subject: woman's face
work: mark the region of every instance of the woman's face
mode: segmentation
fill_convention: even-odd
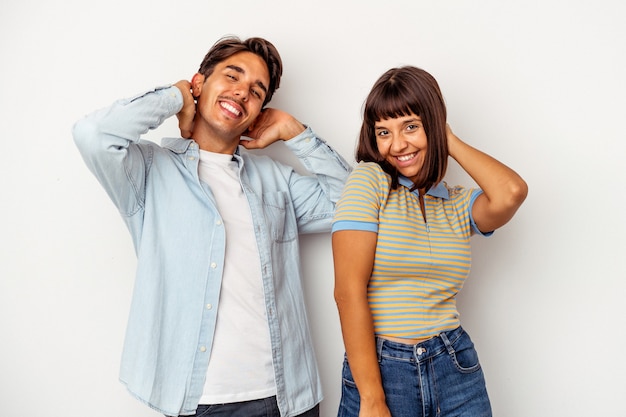
[[[423,164],[425,159],[428,142],[420,116],[412,114],[395,118],[385,119],[377,121],[374,125],[374,130],[378,149],[382,157],[389,163],[396,168],[398,172],[414,182]]]

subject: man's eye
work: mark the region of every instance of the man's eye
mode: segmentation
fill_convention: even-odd
[[[257,98],[261,98],[261,95],[257,90],[253,89],[251,90],[252,94],[254,94]]]

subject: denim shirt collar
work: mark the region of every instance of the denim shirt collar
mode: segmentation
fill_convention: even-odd
[[[162,139],[161,143],[162,147],[170,150],[175,153],[180,154],[186,153],[189,147],[194,141],[190,139],[177,138],[173,137],[168,137]]]
[[[449,194],[448,190],[443,181],[441,181],[430,188],[426,194],[438,198],[449,199]],[[413,187],[413,182],[409,179],[403,175],[399,175],[398,180],[399,184],[404,186],[410,189]],[[414,190],[413,193],[418,194],[418,190]]]
[[[162,147],[170,150],[175,153],[179,154],[183,154],[187,152],[191,144],[196,142],[192,139],[188,139],[172,137],[167,138],[163,138],[161,142]],[[233,160],[238,162],[241,165],[243,165],[243,160],[241,157],[239,146],[235,150],[233,156]]]

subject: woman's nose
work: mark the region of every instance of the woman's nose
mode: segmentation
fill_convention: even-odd
[[[397,152],[402,150],[406,148],[406,140],[401,136],[403,135],[394,135],[391,146],[392,150],[392,151]]]

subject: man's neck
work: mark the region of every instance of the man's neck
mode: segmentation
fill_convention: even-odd
[[[228,143],[208,138],[204,139],[199,139],[192,135],[192,137],[198,144],[200,149],[210,152],[217,153],[228,154],[233,155],[239,144],[239,139],[235,142]]]
[[[192,137],[196,143],[198,143],[200,149],[214,153],[233,154],[239,145],[240,135],[232,136],[229,137],[205,130],[206,129],[197,129],[192,132]]]

